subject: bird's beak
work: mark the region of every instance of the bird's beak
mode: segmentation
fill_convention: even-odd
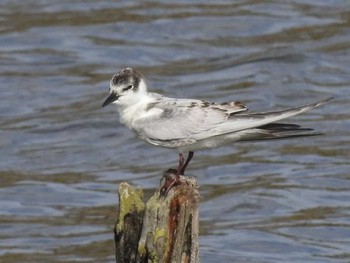
[[[103,107],[107,106],[108,104],[112,103],[118,99],[119,97],[118,95],[113,92],[111,93],[110,94],[103,103],[102,106]]]

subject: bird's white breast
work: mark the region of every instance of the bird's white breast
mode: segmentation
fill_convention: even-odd
[[[146,96],[141,98],[138,102],[131,105],[126,106],[122,107],[119,107],[120,121],[126,125],[131,129],[133,128],[133,122],[139,119],[152,116],[153,115],[161,114],[162,110],[153,108],[149,110],[147,110],[147,105],[155,100],[151,97]]]

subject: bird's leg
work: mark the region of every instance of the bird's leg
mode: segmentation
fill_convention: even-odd
[[[160,191],[160,192],[162,196],[166,196],[171,188],[180,183],[180,175],[184,175],[185,170],[188,165],[190,162],[194,154],[194,152],[190,151],[186,160],[186,162],[182,153],[179,153],[179,163],[178,168],[177,170],[171,169],[168,170],[164,175],[165,181]],[[173,172],[177,171],[176,172],[176,173]]]
[[[177,176],[179,180],[181,173],[182,175],[183,168],[187,161],[187,159],[185,163],[185,159],[182,153],[179,153],[179,162],[177,172]]]
[[[185,163],[183,165],[179,173],[181,175],[185,175],[185,170],[193,157],[194,153],[193,151],[189,151],[189,153]]]

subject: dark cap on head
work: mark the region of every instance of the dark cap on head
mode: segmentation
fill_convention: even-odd
[[[142,75],[138,72],[129,67],[123,69],[115,75],[113,77],[111,81],[111,87],[113,86],[115,87],[122,86],[126,87],[121,90],[125,91],[132,88],[133,91],[137,91],[142,77]],[[104,107],[112,103],[117,100],[120,96],[120,94],[116,94],[116,92],[112,90],[110,93],[109,97],[103,102],[102,107]]]
[[[126,85],[131,84],[134,86],[134,90],[137,90],[140,80],[142,77],[140,73],[136,71],[129,67],[127,67],[122,70],[115,75],[114,75],[112,79],[111,84],[115,86]]]

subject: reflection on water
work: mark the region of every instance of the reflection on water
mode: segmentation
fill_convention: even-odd
[[[327,135],[279,142],[244,143],[197,153],[188,170],[189,175],[198,177],[201,196],[201,262],[349,262],[350,213],[349,112],[349,29],[350,5],[345,1],[293,1],[277,3],[273,1],[244,1],[233,3],[222,1],[209,4],[204,1],[165,3],[160,1],[124,3],[108,1],[14,1],[1,2],[0,47],[0,89],[2,97],[0,107],[0,262],[114,262],[114,250],[112,228],[116,217],[117,187],[120,182],[127,181],[146,189],[146,196],[150,195],[159,182],[161,171],[176,164],[177,152],[149,146],[136,139],[132,133],[117,122],[116,108],[111,107],[101,110],[100,106],[106,96],[110,77],[124,66],[133,66],[143,72],[154,91],[177,97],[193,97],[215,101],[244,100],[253,111],[294,106],[333,96],[337,98],[332,103],[294,119],[303,125],[316,128]]]

